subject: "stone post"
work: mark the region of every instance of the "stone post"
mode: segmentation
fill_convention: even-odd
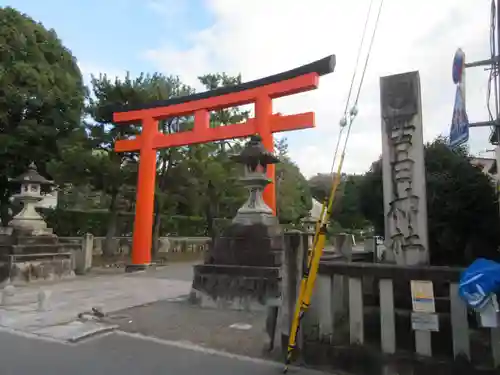
[[[281,334],[281,344],[282,350],[286,353],[292,318],[294,313],[299,290],[300,282],[302,277],[308,242],[307,236],[301,232],[293,230],[285,233],[285,245],[283,253],[283,259],[281,267],[281,286],[282,302],[278,320],[279,324],[279,330]],[[299,335],[297,341],[299,348],[301,343],[301,336]]]
[[[382,125],[382,160],[385,222],[385,245],[387,249],[388,257],[392,257],[397,264],[414,265],[429,263],[427,216],[426,188],[423,139],[420,82],[418,71],[400,74],[380,78]]]
[[[312,248],[314,240],[314,234],[315,236],[317,222],[319,221],[318,219],[314,218],[310,215],[309,216],[302,219],[301,221],[308,236],[309,240],[308,239],[308,244],[309,248]]]
[[[335,251],[336,251],[343,255],[347,261],[351,261],[352,259],[352,250],[353,246],[352,239],[352,235],[344,233],[339,233],[341,234],[336,234],[334,237],[334,245]]]
[[[11,304],[15,294],[15,288],[14,286],[9,284],[5,286],[1,292],[1,298],[0,305],[5,306]]]
[[[86,233],[82,241],[82,246],[81,251],[77,253],[76,262],[76,273],[81,275],[87,273],[91,269],[92,265],[93,249],[94,241],[94,237],[91,233]]]
[[[369,237],[371,238],[366,238],[364,241],[364,251],[376,253],[377,246],[376,239],[373,237]]]

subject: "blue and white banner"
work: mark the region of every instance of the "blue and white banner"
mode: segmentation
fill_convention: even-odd
[[[453,111],[449,141],[449,146],[452,148],[456,147],[468,141],[469,137],[469,123],[464,101],[463,96],[461,85],[457,85],[455,100]]]
[[[486,306],[490,300],[492,295],[500,293],[500,263],[481,258],[478,258],[462,273],[459,284],[459,295],[470,307],[479,310]]]

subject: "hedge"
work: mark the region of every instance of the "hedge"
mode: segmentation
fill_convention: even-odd
[[[94,211],[51,209],[37,209],[45,219],[49,227],[52,228],[57,235],[63,237],[82,236],[86,233],[91,233],[96,236],[105,236],[110,215],[108,211]],[[183,236],[207,236],[207,230],[206,219],[201,217],[174,216],[162,215],[160,232],[162,235]],[[118,215],[116,236],[131,236],[133,231],[134,213],[123,212]]]
[[[78,210],[37,208],[37,210],[45,219],[49,228],[52,228],[57,235],[63,237],[78,237],[82,236],[86,233],[91,233],[96,236],[105,236],[110,217],[110,213],[105,210],[94,210],[90,211]],[[208,228],[206,218],[202,217],[194,217],[175,215],[161,215],[161,223],[160,234],[174,236],[208,236]],[[132,235],[135,215],[129,212],[120,212],[118,216],[116,236],[122,236],[127,237]],[[216,235],[220,235],[227,226],[231,223],[232,219],[222,218],[215,218],[213,221],[213,229]],[[289,223],[282,226],[284,230],[296,229],[303,230],[302,226]]]

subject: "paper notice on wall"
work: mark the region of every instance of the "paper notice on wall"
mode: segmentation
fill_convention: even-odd
[[[433,283],[430,281],[425,281],[411,280],[411,290],[413,311],[418,312],[435,313],[435,302],[433,288]]]
[[[416,312],[412,312],[411,317],[412,329],[418,331],[424,331],[439,332],[439,319],[437,314],[433,313]]]

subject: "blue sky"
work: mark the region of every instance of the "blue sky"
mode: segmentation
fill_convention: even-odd
[[[43,23],[45,27],[55,29],[65,46],[70,49],[82,65],[114,70],[128,70],[135,74],[145,71],[155,71],[155,66],[147,59],[143,55],[146,50],[154,49],[166,43],[180,49],[187,47],[185,36],[194,30],[207,27],[211,22],[210,12],[205,6],[202,0],[187,0],[155,2],[144,0],[95,0],[75,1],[53,0],[9,0],[7,4],[27,14],[37,21]]]
[[[90,74],[106,73],[121,76],[128,70],[134,76],[142,72],[159,72],[169,75],[179,75],[183,82],[200,89],[196,76],[214,72],[241,73],[244,81],[266,76],[300,66],[333,53],[338,57],[335,73],[321,78],[319,90],[274,101],[274,111],[288,114],[312,111],[316,112],[316,128],[287,133],[290,155],[306,176],[330,171],[333,148],[337,141],[339,120],[342,116],[364,21],[371,0],[75,0],[4,0],[6,4],[26,13],[49,28],[54,28],[66,47],[73,51],[87,80]],[[424,141],[430,141],[438,135],[449,134],[455,87],[451,79],[451,62],[457,47],[464,49],[468,61],[484,59],[489,55],[488,36],[489,4],[478,5],[478,0],[435,0],[409,1],[384,1],[384,7],[358,107],[359,111],[346,155],[345,172],[365,172],[381,153],[381,133],[379,79],[383,76],[416,70],[420,71],[424,125]],[[485,106],[487,73],[480,69],[467,71],[467,109],[470,121],[481,121],[487,118]],[[492,148],[488,143],[489,128],[472,129],[469,144],[474,153]],[[370,26],[376,17],[372,14]]]

